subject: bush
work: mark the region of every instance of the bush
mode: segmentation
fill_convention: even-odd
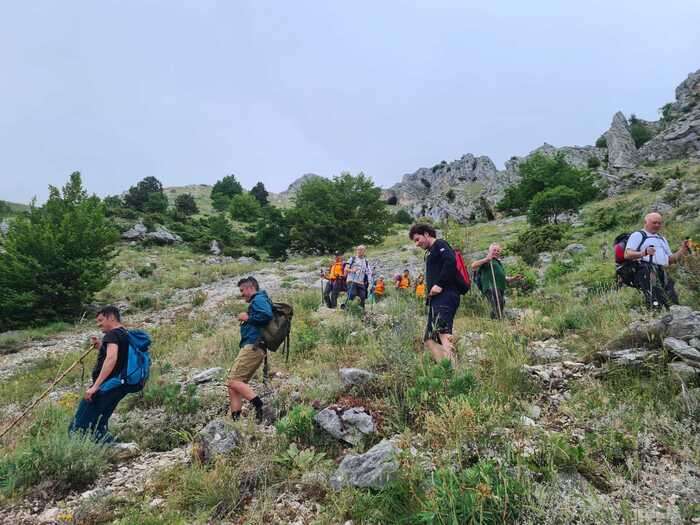
[[[229,212],[232,218],[244,222],[253,222],[260,216],[261,210],[261,206],[257,199],[252,195],[248,193],[244,193],[233,196],[230,201]]]
[[[615,228],[635,225],[640,221],[641,217],[642,211],[635,206],[631,206],[625,202],[621,202],[597,207],[592,210],[588,211],[584,214],[584,221],[586,225],[592,228],[596,231],[607,231]]]
[[[649,179],[646,184],[648,188],[652,191],[659,191],[664,187],[665,183],[663,177],[657,175]]]
[[[0,254],[0,331],[57,320],[71,320],[80,315],[84,305],[92,301],[95,294],[110,282],[115,272],[112,263],[118,232],[106,219],[104,206],[96,196],[88,196],[82,186],[80,174],[75,172],[61,192],[50,185],[48,201],[40,208],[33,206],[26,215],[19,216],[13,221],[3,246],[5,251]]]
[[[295,207],[288,211],[287,216],[290,228],[290,241],[292,249],[303,253],[327,253],[337,250],[346,250],[358,244],[375,244],[380,242],[388,231],[391,218],[381,198],[381,190],[368,178],[361,174],[354,176],[344,173],[332,180],[317,178],[305,182],[298,190],[295,199]]]
[[[548,225],[527,229],[520,234],[515,242],[509,246],[510,250],[519,255],[529,264],[533,264],[537,259],[538,254],[542,252],[551,252],[562,248],[570,227],[564,224],[560,225]]]
[[[156,178],[151,176],[145,178],[129,189],[124,198],[124,204],[130,208],[141,211],[165,211],[167,208],[167,198],[163,193],[163,187],[161,182]],[[163,209],[163,197],[165,200],[165,206]]]
[[[150,381],[144,389],[142,397],[138,398],[134,398],[136,403],[145,408],[164,407],[168,413],[183,415],[196,413],[200,407],[200,401],[197,394],[197,386],[193,384],[188,385],[183,389],[181,385],[177,383],[167,383],[163,381],[156,382]]]
[[[229,208],[231,199],[235,196],[243,193],[243,189],[240,183],[236,179],[235,175],[229,175],[216,182],[212,188],[210,196],[211,196],[213,207],[218,211],[223,212]]]
[[[476,387],[477,382],[471,371],[466,370],[457,374],[448,360],[444,360],[440,363],[433,363],[426,358],[417,369],[416,373],[415,384],[407,390],[407,400],[415,415],[420,410],[435,410],[441,402],[453,397],[469,392]]]
[[[394,222],[401,224],[411,224],[413,221],[413,217],[408,211],[404,209],[399,209],[394,215]]]
[[[607,148],[607,141],[605,137],[605,135],[601,135],[595,142],[595,146],[599,148]]]
[[[636,147],[639,148],[653,137],[652,131],[633,114],[632,114],[630,118],[630,123],[629,128]]]
[[[262,182],[258,182],[250,191],[249,193],[258,201],[261,206],[267,206],[269,202],[268,199],[269,194]]]
[[[293,341],[294,354],[303,357],[315,349],[320,341],[320,335],[315,327],[304,324],[294,331],[294,343]]]
[[[557,224],[557,218],[559,214],[575,212],[579,205],[581,204],[579,196],[575,190],[564,186],[558,186],[538,193],[531,201],[528,211],[527,218],[529,223],[534,226],[540,226],[550,222]]]
[[[262,216],[258,221],[256,225],[256,244],[268,252],[273,259],[282,259],[286,258],[290,245],[290,231],[289,224],[283,212],[277,208],[271,207],[265,207],[262,212]]]
[[[91,484],[105,470],[107,463],[107,452],[104,446],[93,441],[89,435],[69,434],[66,430],[69,424],[69,417],[58,409],[50,408],[39,416],[36,423],[31,427],[25,440],[20,443],[17,448],[0,459],[0,492],[6,496],[11,496],[42,482],[50,482],[54,489],[62,493],[83,488]]]
[[[314,420],[315,412],[312,407],[305,405],[298,405],[291,409],[289,413],[278,421],[275,426],[278,432],[286,437],[289,441],[297,441],[306,443],[315,430],[315,422]]]
[[[590,157],[587,161],[587,167],[591,169],[596,169],[600,167],[601,165],[601,161],[596,157]]]
[[[198,207],[194,198],[190,193],[186,193],[177,196],[174,204],[176,213],[178,216],[185,217],[193,215],[198,213],[199,211]]]
[[[536,154],[519,165],[519,170],[521,178],[518,184],[511,186],[506,189],[504,198],[498,203],[497,208],[502,211],[517,213],[522,213],[528,209],[536,196],[542,192],[562,187],[572,192],[567,198],[575,198],[576,207],[595,199],[599,194],[599,190],[596,185],[596,178],[587,170],[577,168],[567,163],[562,154],[551,156]],[[559,189],[556,193],[561,194],[563,190]]]

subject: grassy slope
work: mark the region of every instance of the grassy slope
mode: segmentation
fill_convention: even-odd
[[[661,368],[642,373],[623,373],[607,379],[586,378],[571,385],[570,396],[555,407],[547,405],[547,393],[521,376],[519,367],[527,361],[527,343],[551,338],[584,360],[615,336],[633,319],[641,301],[633,290],[613,290],[610,242],[618,231],[635,227],[632,223],[603,232],[585,226],[574,228],[569,241],[583,243],[587,252],[572,258],[557,251],[540,287],[528,295],[510,294],[508,305],[530,311],[518,322],[500,323],[488,320],[485,302],[475,293],[465,297],[456,324],[460,357],[458,373],[474,377],[477,386],[465,390],[462,402],[439,394],[440,388],[431,387],[425,400],[413,397],[420,378],[432,368],[422,362],[419,351],[424,313],[419,303],[391,292],[388,302],[374,311],[392,319],[388,325],[380,316],[368,325],[355,316],[319,311],[317,290],[288,292],[296,311],[290,366],[274,355],[275,368],[295,380],[276,380],[277,406],[284,412],[296,407],[337,402],[349,393],[381,417],[379,436],[401,435],[401,441],[416,444],[420,452],[429,454],[435,467],[475,469],[483,481],[482,491],[496,491],[500,485],[488,474],[487,456],[528,475],[502,474],[512,482],[523,483],[526,505],[517,508],[530,523],[571,522],[575,517],[596,523],[636,522],[630,510],[641,504],[622,491],[611,498],[596,490],[586,499],[571,491],[562,497],[557,486],[557,476],[572,472],[620,487],[636,487],[643,469],[640,436],[649,436],[672,456],[698,462],[700,450],[696,424],[678,399],[679,387]],[[317,522],[390,522],[422,512],[436,512],[438,521],[450,522],[450,494],[465,493],[465,485],[427,494],[424,487],[437,483],[424,475],[419,457],[403,457],[401,481],[380,493],[350,488],[334,494],[297,481],[305,471],[331,472],[334,466],[312,456],[308,463],[280,462],[291,444],[339,459],[342,449],[317,431],[263,435],[246,421],[240,428],[249,437],[238,454],[208,467],[179,467],[164,473],[145,493],[117,506],[122,522],[185,523],[238,518],[245,523],[269,523],[275,515],[277,498],[284,492],[322,506]],[[237,347],[237,325],[220,321],[244,307],[234,299],[219,311],[202,311],[194,304],[155,331],[157,367],[151,385],[176,382],[182,369],[229,366]],[[106,300],[142,295],[161,299],[143,302],[143,308],[156,310],[166,304],[174,291],[235,274],[241,268],[204,265],[204,258],[181,248],[156,248],[136,251],[129,247],[118,259],[120,270],[141,271],[152,260],[156,265],[154,273],[140,282],[117,280],[101,295]],[[448,228],[450,239],[468,252],[486,249],[494,240],[509,246],[527,225],[517,221]],[[0,392],[0,406],[28,401],[66,362],[45,361],[8,383]],[[356,365],[377,371],[382,376],[376,386],[347,392],[337,383],[337,368]],[[626,195],[587,206],[581,215],[585,218],[601,207],[639,206],[640,213],[660,195],[643,188]],[[538,429],[522,428],[517,422],[532,402],[542,406],[545,413]],[[369,251],[374,258],[408,244],[403,230]],[[673,246],[693,231],[693,223],[670,221],[666,230]],[[254,501],[235,491],[240,479],[250,479],[252,464],[255,468]],[[678,282],[683,302],[700,305],[681,277]],[[678,502],[686,516],[697,515],[691,501],[681,498]],[[165,507],[156,511],[147,505],[153,497],[165,498]],[[303,258],[289,263],[316,268],[316,258]],[[503,500],[484,499],[504,513]],[[152,446],[149,435],[137,436],[145,447]],[[662,172],[676,168],[664,165],[653,169]],[[78,385],[78,374],[71,375],[70,384]]]

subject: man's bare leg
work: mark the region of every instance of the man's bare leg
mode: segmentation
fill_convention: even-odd
[[[456,364],[455,358],[453,352],[452,334],[439,334],[440,344],[432,340],[425,341],[425,347],[430,351],[433,358],[436,362],[440,362],[445,359],[448,359],[454,367]]]
[[[255,393],[249,385],[240,381],[232,380],[228,386],[231,412],[240,412],[242,405],[242,397],[249,401],[256,397]]]

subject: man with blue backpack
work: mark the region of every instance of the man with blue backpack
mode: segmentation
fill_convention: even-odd
[[[96,314],[96,321],[104,335],[101,341],[96,337],[91,338],[93,346],[99,349],[96,363],[92,373],[92,384],[85,392],[69,428],[69,432],[90,432],[96,441],[110,442],[114,439],[108,432],[108,420],[120,401],[128,394],[142,390],[149,373],[151,359],[148,353],[150,339],[146,333],[138,330],[128,331],[122,324],[119,310],[113,306],[105,306]]]

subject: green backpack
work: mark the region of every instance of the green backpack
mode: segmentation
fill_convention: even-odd
[[[293,306],[283,303],[272,303],[272,311],[273,315],[272,320],[263,327],[261,331],[263,345],[266,350],[275,352],[284,344],[287,363],[289,356],[291,327],[293,315]]]

